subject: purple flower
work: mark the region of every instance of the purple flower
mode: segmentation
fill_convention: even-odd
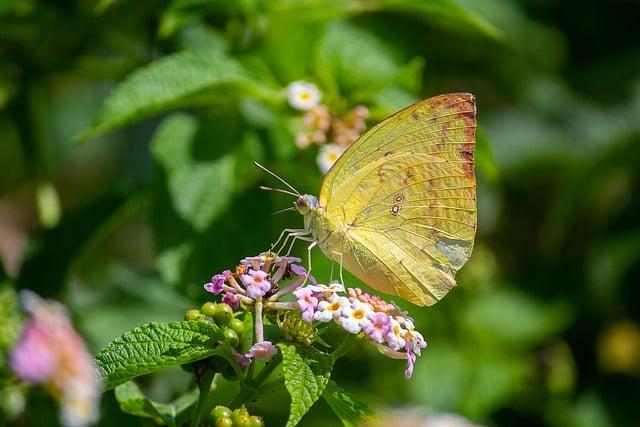
[[[410,344],[408,344],[407,347],[407,354],[406,352],[407,360],[407,368],[405,371],[405,377],[406,379],[410,379],[413,373],[414,368],[417,356],[416,355],[413,351],[409,351]]]
[[[271,282],[267,281],[268,274],[260,270],[255,271],[251,270],[246,274],[242,275],[241,279],[245,286],[247,290],[247,294],[250,298],[255,299],[264,296],[271,288]]]
[[[55,301],[44,300],[32,292],[24,291],[21,294],[23,305],[32,316],[27,322],[21,336],[11,352],[10,357],[11,367],[20,378],[35,383],[44,383],[61,405],[61,423],[66,427],[82,427],[91,424],[97,419],[100,388],[93,361],[82,340],[73,328],[64,307]]]
[[[277,348],[269,341],[262,341],[253,345],[249,351],[244,355],[248,358],[255,358],[259,360],[267,361],[277,353]]]
[[[309,282],[310,282],[314,285],[318,284],[317,283],[316,279],[311,275],[308,274],[307,270],[303,267],[296,264],[292,264],[290,265],[291,271],[292,273],[300,277],[308,277]]]
[[[211,277],[211,282],[204,285],[204,289],[208,292],[215,294],[219,294],[223,290],[223,286],[226,279],[226,274],[217,274]]]
[[[371,318],[371,323],[364,328],[364,331],[367,336],[376,343],[381,344],[385,341],[385,338],[389,332],[391,327],[390,317],[386,313],[377,312]]]
[[[251,363],[251,359],[245,355],[234,350],[233,349],[232,354],[232,355],[234,359],[240,368],[243,369],[245,368]]]
[[[308,288],[303,288],[295,291],[293,293],[298,300],[298,305],[302,314],[302,318],[309,323],[312,322],[314,315],[314,311],[318,304],[318,299],[312,295],[312,290]]]
[[[226,292],[222,299],[222,302],[227,304],[233,308],[233,309],[237,309],[239,306],[239,301],[236,295],[231,292]]]
[[[257,255],[259,256],[247,257],[243,258],[240,262],[243,266],[252,268],[255,270],[259,270],[261,266],[265,264],[266,258],[262,255]]]
[[[22,335],[10,354],[10,361],[13,371],[21,378],[27,381],[38,383],[42,383],[47,381],[53,376],[57,366],[57,362],[55,352],[51,351],[52,337],[46,326],[34,321],[29,321],[23,329]]]

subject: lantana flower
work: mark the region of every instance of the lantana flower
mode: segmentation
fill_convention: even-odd
[[[277,352],[277,348],[269,341],[262,341],[253,345],[249,351],[245,355],[245,357],[249,358],[254,358],[259,360],[266,361],[272,358]]]
[[[312,83],[304,81],[294,81],[287,86],[287,98],[290,105],[296,109],[305,111],[309,110],[318,105],[321,99],[321,94],[317,86]]]
[[[299,264],[300,258],[286,256],[282,257],[269,252],[253,257],[244,258],[233,272],[228,270],[213,276],[211,282],[204,285],[206,291],[216,294],[223,294],[222,301],[236,310],[242,303],[246,307],[253,307],[255,343],[246,353],[232,353],[240,369],[249,365],[252,359],[267,360],[278,352],[272,342],[264,339],[263,310],[294,310],[300,313],[298,327],[292,319],[278,323],[280,327],[297,328],[304,333],[289,330],[282,335],[292,339],[303,339],[306,344],[313,343],[315,322],[323,323],[334,322],[351,334],[360,334],[370,340],[385,355],[392,358],[408,360],[405,375],[408,379],[412,375],[417,357],[427,345],[422,335],[416,330],[412,319],[394,304],[356,288],[345,289],[343,283],[331,282],[327,285],[320,284]],[[306,325],[302,330],[300,325]]]
[[[326,173],[337,160],[341,156],[345,149],[337,144],[332,143],[330,144],[326,144],[321,146],[318,153],[316,160],[321,172]]]
[[[31,291],[23,291],[21,295],[23,306],[31,314],[31,318],[25,323],[21,336],[11,352],[10,357],[11,368],[19,378],[32,383],[46,385],[60,402],[61,409],[60,416],[62,425],[69,427],[82,427],[92,424],[98,418],[98,406],[101,391],[92,358],[88,352],[83,341],[74,329],[63,306],[55,301],[44,300]]]

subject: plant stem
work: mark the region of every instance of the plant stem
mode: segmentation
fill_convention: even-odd
[[[194,414],[191,420],[190,427],[196,427],[199,425],[202,418],[207,408],[208,398],[210,393],[213,380],[215,376],[215,372],[211,369],[207,369],[203,374],[200,379],[199,384],[199,396],[198,401],[194,409]]]
[[[265,365],[258,375],[247,386],[242,388],[238,394],[231,403],[229,407],[235,408],[239,407],[243,403],[252,396],[255,392],[269,376],[279,365],[281,361],[281,357],[274,357],[270,363]]]
[[[357,344],[359,340],[357,336],[351,335],[349,334],[342,340],[336,349],[331,354],[335,360],[339,359],[347,353]]]

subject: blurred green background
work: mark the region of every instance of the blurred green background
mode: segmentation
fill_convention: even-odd
[[[317,147],[301,150],[293,142],[301,114],[287,105],[283,90],[290,81],[302,79],[317,83],[333,113],[342,114],[359,103],[371,110],[370,125],[418,99],[450,91],[473,91],[478,102],[478,237],[473,257],[458,276],[459,287],[433,308],[419,308],[405,304],[429,343],[410,382],[403,379],[404,363],[383,358],[371,346],[360,347],[338,363],[333,378],[380,413],[393,409],[418,407],[426,413],[454,412],[487,426],[637,426],[640,394],[640,320],[638,279],[640,272],[640,3],[636,0],[595,1],[512,0],[253,0],[231,1],[201,0],[0,0],[0,252],[1,262],[0,348],[6,349],[15,338],[16,308],[11,304],[14,289],[29,288],[67,303],[77,326],[94,352],[124,331],[143,322],[180,320],[186,308],[199,305],[207,298],[201,287],[214,272],[233,267],[239,259],[265,250],[282,228],[302,226],[297,213],[271,214],[291,204],[288,195],[262,193],[256,186],[275,184],[250,163],[258,159],[302,191],[316,194],[322,177],[315,162]],[[189,388],[192,380],[178,368],[141,380],[148,394],[166,402]],[[30,393],[26,425],[56,425],[53,410],[38,394]],[[143,425],[141,420],[121,414],[111,392],[104,397],[101,425]],[[322,401],[302,420],[302,426],[338,425]],[[276,420],[287,414],[287,401],[254,410]],[[313,271],[320,280],[328,280],[329,263],[317,252]],[[0,408],[12,409],[6,392]]]

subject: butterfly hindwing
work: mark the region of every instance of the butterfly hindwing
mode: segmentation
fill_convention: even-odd
[[[346,266],[369,285],[385,292],[390,292],[419,305],[430,305],[442,298],[455,284],[454,275],[470,256],[476,227],[475,177],[474,173],[475,107],[473,96],[469,94],[449,94],[422,101],[394,115],[371,130],[346,151],[326,176],[320,195],[320,204],[326,207],[326,217],[332,223],[348,225],[347,242],[341,242]]]

